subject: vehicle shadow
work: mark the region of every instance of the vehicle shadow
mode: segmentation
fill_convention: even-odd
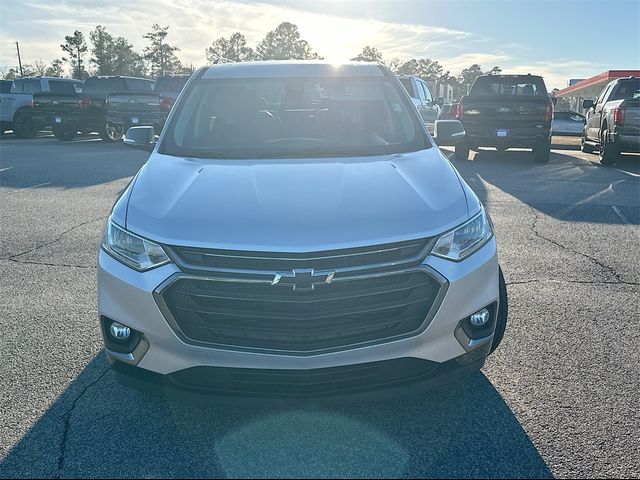
[[[597,162],[590,162],[571,154],[552,150],[550,162],[546,164],[535,164],[532,152],[523,150],[511,150],[503,152],[492,150],[482,150],[472,155],[472,161],[460,161],[450,154],[450,160],[482,202],[498,201],[504,193],[514,197],[546,215],[565,221],[574,221],[619,224],[624,222],[611,207],[616,206],[634,223],[638,223],[637,207],[640,197],[639,178],[622,171],[627,166],[629,171],[633,170],[629,164],[640,157],[624,158],[616,168],[604,167]]]
[[[204,402],[190,403],[146,394],[118,385],[101,352],[14,447],[0,464],[0,477],[202,477],[363,477],[391,478],[396,477],[523,477],[550,478],[551,472],[507,404],[483,374],[473,374],[453,385],[433,390],[419,397],[356,405],[311,406],[274,409],[248,409],[235,406],[222,407]]]

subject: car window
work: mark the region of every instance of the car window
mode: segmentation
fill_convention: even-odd
[[[611,100],[631,99],[635,99],[640,98],[640,79],[635,79],[633,80],[628,80],[620,83],[610,99]]]
[[[603,90],[594,103],[596,104],[601,103],[606,96],[608,92],[613,86],[612,84],[608,84]]]
[[[427,99],[423,83],[419,81],[416,81],[416,86],[418,91],[418,95],[421,101],[424,103],[426,100]]]
[[[171,155],[219,158],[256,158],[342,156],[360,156],[421,150],[430,146],[413,112],[413,105],[407,104],[394,83],[388,80],[354,77],[296,78],[267,79],[228,79],[202,80],[192,86],[186,97],[180,104],[169,128],[163,152]]]
[[[39,79],[21,79],[15,80],[11,91],[14,93],[38,93],[42,91],[41,87],[41,83]]]
[[[84,94],[106,94],[111,91],[125,90],[124,80],[121,78],[114,77],[112,78],[90,78],[85,81],[83,89]]]
[[[52,93],[75,94],[76,90],[72,82],[68,82],[53,80],[49,80],[49,88]]]
[[[12,86],[12,82],[10,81],[0,81],[0,93],[9,93],[11,90]]]
[[[418,96],[414,91],[412,80],[409,78],[401,78],[400,81],[405,88],[409,95],[414,98],[418,98]]]
[[[126,90],[141,91],[151,91],[153,88],[153,82],[149,80],[139,79],[127,78],[125,80]]]
[[[569,117],[570,113],[565,111],[558,111],[554,112],[554,119],[559,120],[567,120]]]
[[[425,82],[419,82],[420,85],[424,92],[424,97],[426,101],[432,101],[432,96],[428,87]]]
[[[469,95],[474,96],[493,96],[497,95],[512,96],[547,96],[548,94],[543,79],[536,76],[508,76],[504,77],[496,75],[489,75],[491,76],[478,77],[473,84],[471,89]]]
[[[186,83],[189,78],[188,76],[174,76],[170,77],[167,76],[163,77],[159,77],[156,81],[153,88],[154,91],[163,92],[170,92],[179,93],[182,89]]]

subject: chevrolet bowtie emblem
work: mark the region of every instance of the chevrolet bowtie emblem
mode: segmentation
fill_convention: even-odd
[[[295,269],[288,272],[280,272],[276,273],[270,285],[282,285],[291,287],[295,291],[314,291],[316,286],[329,284],[332,282],[335,272],[315,272],[314,269]]]

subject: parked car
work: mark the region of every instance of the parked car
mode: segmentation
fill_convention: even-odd
[[[454,372],[476,370],[501,341],[507,320],[506,288],[499,267],[491,221],[479,200],[434,143],[398,79],[383,65],[359,62],[336,65],[326,62],[252,62],[222,64],[198,70],[182,91],[156,144],[153,127],[130,127],[124,144],[152,151],[149,159],[117,201],[107,222],[98,266],[98,309],[107,355],[121,379],[131,376],[220,394],[309,396],[341,394],[439,378],[453,379]],[[459,121],[436,122],[439,142],[464,134]]]
[[[456,116],[457,108],[458,103],[452,103],[450,104],[444,104],[442,105],[439,117],[440,120],[454,120]]]
[[[442,99],[434,99],[426,82],[417,76],[405,75],[399,75],[398,77],[405,88],[422,117],[424,121],[428,125],[430,132],[433,132],[433,127],[435,122],[439,117],[442,103]]]
[[[564,135],[568,136],[577,135],[582,135],[585,124],[585,116],[577,112],[569,111],[554,111],[552,123],[552,135]]]
[[[78,84],[73,84],[72,88],[67,88],[66,92],[48,93],[34,93],[32,104],[32,117],[33,121],[45,127],[50,127],[54,136],[60,140],[66,141],[71,140],[76,136],[81,115],[80,99],[80,95],[82,91],[82,83]]]
[[[160,93],[160,103],[161,111],[165,113],[165,118],[179,94],[190,77],[190,75],[183,74],[185,75],[163,75],[158,77],[155,81],[153,89],[154,91]]]
[[[78,100],[78,109],[69,98],[60,98],[55,113],[61,134],[58,138],[62,140],[68,140],[76,136],[79,131],[86,133],[98,132],[103,140],[107,142],[113,142],[121,139],[123,131],[122,126],[109,123],[106,118],[107,104],[107,97],[109,92],[134,91],[151,92],[153,85],[153,81],[141,78],[120,76],[94,76],[85,80],[81,95]]]
[[[11,88],[13,81],[11,80],[0,80],[0,93],[4,94],[5,93],[10,93]]]
[[[124,91],[110,92],[107,97],[106,122],[110,125],[117,126],[121,135],[128,128],[132,126],[153,126],[158,134],[163,126],[167,115],[175,99],[188,79],[190,75],[164,75],[157,78],[151,91]]]
[[[466,140],[456,145],[456,159],[468,159],[469,149],[476,149],[480,147],[494,147],[501,151],[510,148],[532,148],[536,162],[547,163],[550,157],[551,127],[553,112],[553,106],[542,77],[528,74],[529,75],[483,75],[476,78],[468,94],[461,98],[456,109],[456,118],[461,121],[466,132]]]
[[[640,152],[640,77],[630,77],[615,80],[609,83],[595,101],[589,100],[583,100],[583,108],[587,110],[586,123],[582,136],[581,147],[583,152],[592,153],[597,147],[601,163],[605,165],[614,165],[622,152]]]
[[[39,131],[49,126],[38,118],[33,117],[33,94],[49,93],[53,94],[75,92],[75,85],[81,85],[82,81],[55,77],[26,77],[15,79],[12,84],[10,93],[0,93],[0,120],[2,124],[2,130],[13,130],[14,135],[20,138],[31,138]]]

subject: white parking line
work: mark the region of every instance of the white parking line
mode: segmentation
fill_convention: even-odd
[[[0,172],[6,171],[11,169],[15,167],[7,167],[5,168],[0,168]]]

